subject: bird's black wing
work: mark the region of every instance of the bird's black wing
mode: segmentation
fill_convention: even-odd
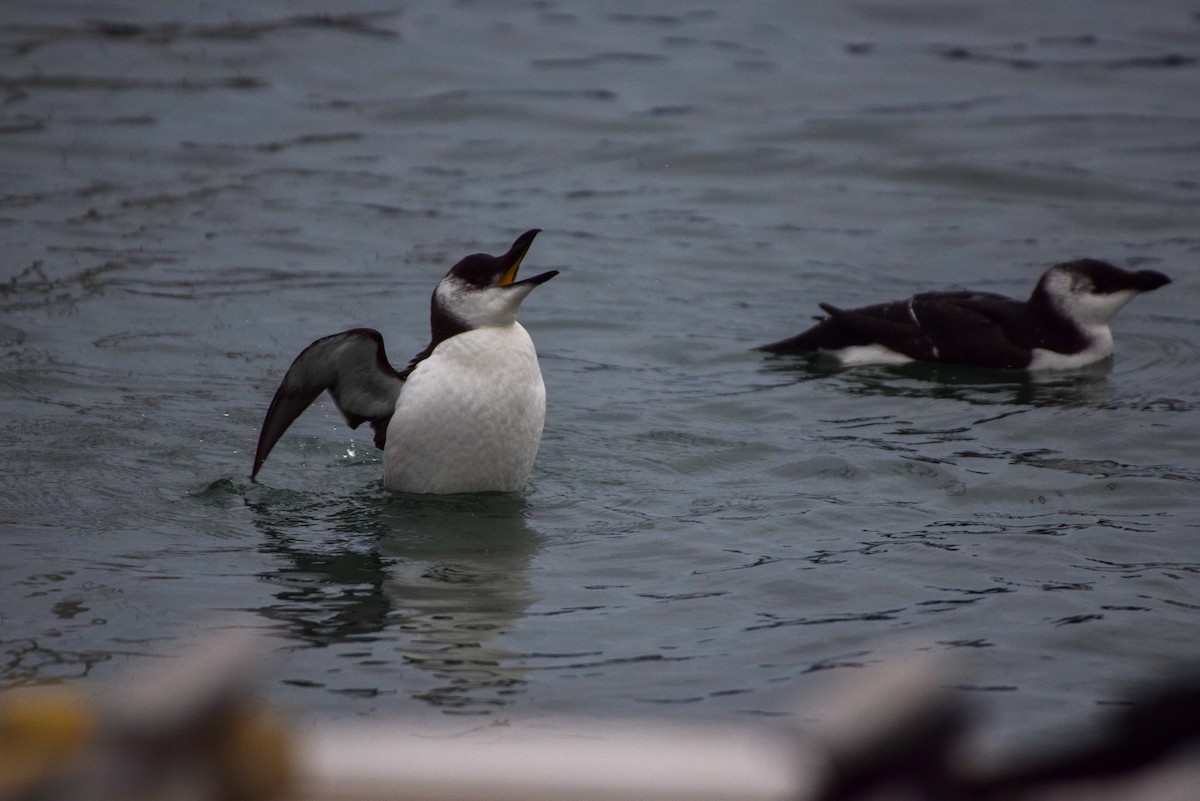
[[[292,423],[323,391],[328,390],[351,428],[356,428],[364,422],[370,421],[375,432],[375,446],[384,447],[387,426],[404,381],[387,360],[382,335],[373,329],[357,328],[322,338],[312,343],[299,354],[289,368],[273,398],[264,421],[254,459],[252,477],[256,475],[273,447]]]
[[[933,353],[927,359],[933,361],[993,368],[1024,368],[1030,363],[1031,349],[1037,345],[1038,330],[1022,302],[990,293],[926,293],[913,298],[912,311]]]
[[[817,324],[795,336],[755,349],[780,354],[802,354],[820,351],[836,351],[844,348],[878,343],[915,358],[924,358],[916,354],[919,350],[920,330],[913,320],[906,301],[896,301],[847,310],[827,304],[818,304],[828,317],[819,317]]]
[[[829,320],[839,329],[850,334],[863,344],[878,344],[914,359],[927,360],[932,358],[931,346],[921,326],[913,319],[908,302],[899,301],[849,310],[841,309],[828,304],[819,304],[821,309],[829,315]]]

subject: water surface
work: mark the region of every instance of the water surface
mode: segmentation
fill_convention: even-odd
[[[562,2],[324,6],[302,3],[146,8],[117,3],[9,3],[0,17],[0,449],[0,686],[106,679],[184,649],[200,630],[241,626],[269,631],[278,652],[264,690],[309,720],[403,719],[469,728],[586,715],[755,720],[789,715],[818,678],[918,650],[974,657],[963,694],[990,712],[990,738],[1044,743],[1081,730],[1132,682],[1172,675],[1195,655],[1200,591],[1196,264],[1200,254],[1200,20],[1176,3],[1060,5],[903,3],[601,4]],[[247,479],[259,423],[286,364],[314,337],[361,324],[381,329],[397,364],[425,346],[429,291],[452,262],[472,251],[499,252],[526,228],[543,227],[525,269],[563,271],[527,301],[522,318],[538,345],[550,400],[543,451],[524,495],[424,499],[386,493],[369,432],[349,432],[330,402],[313,407],[282,440],[255,484]],[[1089,370],[1035,378],[950,368],[831,370],[750,351],[803,328],[820,302],[859,305],[948,285],[1025,295],[1048,264],[1085,255],[1167,272],[1176,283],[1134,302],[1115,319],[1116,358]]]

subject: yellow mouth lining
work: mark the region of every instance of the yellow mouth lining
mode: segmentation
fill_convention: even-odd
[[[498,285],[502,287],[511,285],[515,280],[520,266],[525,255],[523,252],[509,268],[504,271],[499,280]]]

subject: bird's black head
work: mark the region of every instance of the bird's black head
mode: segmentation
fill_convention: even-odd
[[[539,229],[532,229],[519,236],[507,252],[501,255],[475,254],[463,258],[450,270],[435,289],[431,302],[431,326],[435,342],[464,331],[487,326],[500,326],[514,323],[520,304],[532,289],[558,275],[555,269],[520,281],[516,280],[517,272]]]
[[[515,280],[520,266],[533,241],[541,229],[532,229],[519,236],[507,252],[498,256],[480,253],[467,256],[458,262],[450,271],[447,277],[453,276],[469,287],[480,289],[495,287],[507,287],[529,284],[537,285],[543,283],[556,275],[558,271],[550,271],[519,282]]]
[[[1150,291],[1171,283],[1171,279],[1163,273],[1152,270],[1130,271],[1097,259],[1080,259],[1058,265],[1056,269],[1061,269],[1072,274],[1073,281],[1079,291],[1088,291],[1098,294],[1110,294],[1132,290],[1136,292]]]
[[[1058,264],[1050,268],[1043,276],[1034,292],[1033,300],[1047,303],[1065,316],[1081,325],[1104,324],[1122,307],[1140,293],[1153,290],[1170,283],[1171,279],[1162,273],[1152,270],[1130,271],[1097,259],[1080,259]]]

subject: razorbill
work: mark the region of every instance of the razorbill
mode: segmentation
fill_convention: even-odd
[[[1028,300],[1019,300],[992,293],[971,291],[928,292],[903,300],[846,310],[819,303],[828,316],[801,334],[756,349],[779,354],[814,354],[832,357],[843,365],[868,364],[896,364],[919,361],[1030,370],[1078,368],[1110,356],[1114,341],[1107,321],[1136,295],[1171,283],[1167,276],[1153,270],[1129,271],[1095,259],[1083,259],[1054,265],[1044,273]]]
[[[387,360],[382,335],[374,329],[356,328],[316,340],[301,352],[287,371],[269,406],[260,434],[251,477],[256,476],[274,445],[297,417],[326,389],[352,429],[368,421],[375,431],[374,444],[384,450],[384,484],[388,489],[416,493],[454,493],[521,490],[529,477],[541,437],[545,414],[545,390],[533,341],[515,318],[521,303],[533,289],[558,274],[556,269],[517,282],[517,270],[540,229],[522,233],[504,255],[473,254],[460,260],[437,285],[431,298],[431,342],[399,372]]]

